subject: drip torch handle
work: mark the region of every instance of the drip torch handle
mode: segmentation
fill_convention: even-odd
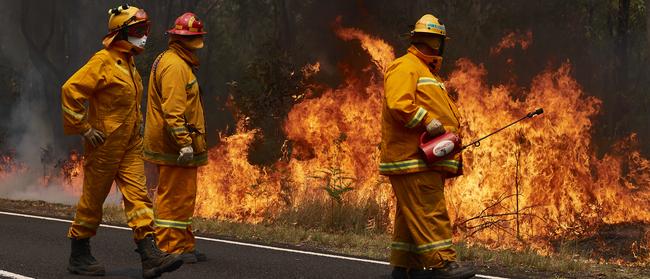
[[[534,117],[543,113],[543,108],[538,108],[534,111],[529,113],[525,116],[489,134],[481,138],[461,147],[461,151],[471,146],[477,147],[480,146],[480,141],[481,141],[505,129],[525,119]]]
[[[526,117],[529,118],[531,118],[541,114],[544,112],[543,108],[537,108],[535,111],[528,113]]]

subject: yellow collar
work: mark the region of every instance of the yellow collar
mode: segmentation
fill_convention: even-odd
[[[426,55],[414,46],[412,45],[413,46],[409,47],[408,52],[414,55],[420,59],[430,70],[433,74],[437,74],[440,70],[443,59],[441,56]]]
[[[199,65],[199,61],[197,56],[191,51],[183,47],[179,42],[174,41],[169,43],[169,48],[173,50],[185,61],[193,67],[198,67]]]

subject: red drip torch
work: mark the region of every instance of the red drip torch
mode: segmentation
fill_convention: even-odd
[[[460,137],[452,132],[447,132],[441,135],[427,141],[428,133],[424,132],[420,138],[420,149],[428,163],[433,163],[451,158],[455,155],[468,147],[472,146],[479,147],[481,141],[515,124],[525,119],[532,118],[543,113],[543,108],[539,108],[534,111],[529,113],[525,116],[493,132],[466,145],[462,146]]]

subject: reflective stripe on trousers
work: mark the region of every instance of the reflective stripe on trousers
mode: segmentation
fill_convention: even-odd
[[[102,219],[103,204],[115,180],[123,197],[124,207],[128,226],[134,230],[134,239],[139,240],[153,233],[153,224],[152,203],[148,196],[145,183],[144,164],[142,157],[142,140],[137,129],[137,125],[134,121],[123,124],[107,137],[103,144],[95,148],[86,144],[85,153],[83,191],[77,206],[75,218],[68,232],[68,237],[80,239],[92,237],[96,234],[96,230]]]
[[[391,265],[409,268],[441,268],[446,261],[455,261],[456,255],[451,242],[452,235],[451,224],[446,207],[444,193],[444,181],[441,173],[431,171],[388,176],[397,200],[393,240],[390,259]]]
[[[160,165],[158,167],[159,175],[155,205],[155,225],[156,237],[159,248],[166,252],[179,254],[194,251],[195,239],[192,231],[191,222],[195,205],[197,186],[197,167],[184,167]]]

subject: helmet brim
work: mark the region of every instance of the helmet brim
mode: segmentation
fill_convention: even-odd
[[[194,32],[186,30],[171,29],[167,31],[167,34],[183,35],[187,36],[192,35],[203,35],[208,33],[203,31],[199,32]]]
[[[103,39],[102,40],[102,44],[105,46],[103,47],[107,47],[113,42],[119,31],[120,30],[115,30],[117,31],[110,32],[109,34],[105,35]]]

